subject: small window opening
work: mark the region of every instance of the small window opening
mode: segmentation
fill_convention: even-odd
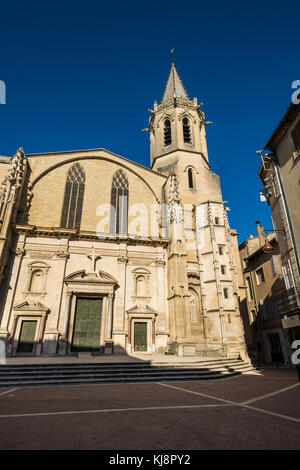
[[[188,171],[188,181],[189,187],[190,189],[194,189],[195,186],[194,181],[194,177],[192,168],[189,168]]]

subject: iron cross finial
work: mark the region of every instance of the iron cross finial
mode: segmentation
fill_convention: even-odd
[[[172,60],[173,62],[176,57],[174,52],[175,50],[173,47],[170,52],[170,56]]]

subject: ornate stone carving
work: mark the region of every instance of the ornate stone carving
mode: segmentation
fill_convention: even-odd
[[[24,255],[25,255],[26,251],[24,250],[26,249],[20,248],[17,247],[15,251],[15,255],[19,257],[20,257]]]
[[[49,259],[53,258],[56,254],[56,253],[49,252],[35,251],[28,250],[27,253],[28,254],[30,258],[39,259]]]
[[[168,199],[169,204],[180,203],[180,201],[178,189],[178,183],[177,178],[175,174],[172,174],[170,178],[169,194]]]
[[[46,306],[38,301],[32,301],[31,303],[26,300],[14,306],[14,311],[27,312],[42,312],[46,314],[50,312],[50,307]]]
[[[6,196],[8,189],[6,182],[7,181],[4,181],[1,186],[0,193],[0,205],[3,204],[6,198]]]
[[[154,260],[153,259],[139,258],[129,258],[129,263],[133,265],[140,266],[148,266],[152,264]]]
[[[155,266],[162,267],[164,267],[165,263],[166,262],[162,259],[157,258],[157,259],[154,260],[154,262]]]
[[[27,160],[22,148],[20,147],[12,159],[8,172],[8,175],[2,184],[0,192],[0,216],[3,211],[4,205],[11,202],[15,203],[17,199],[18,193],[22,183],[25,168]]]
[[[66,276],[64,280],[67,285],[76,284],[82,284],[86,283],[97,284],[111,284],[117,286],[118,284],[117,280],[107,273],[101,270],[97,274],[97,276],[93,276],[94,273],[88,273],[84,270],[80,270]]]
[[[169,222],[182,223],[183,221],[183,215],[182,208],[180,204],[180,201],[178,189],[178,183],[177,178],[175,174],[172,174],[170,178],[170,182],[168,198],[168,213],[167,217]]]
[[[8,179],[17,189],[19,188],[21,184],[25,166],[26,158],[22,148],[19,148],[18,150],[12,159],[10,167],[8,172],[9,174]]]
[[[32,203],[33,195],[34,197],[33,189],[32,185],[29,185],[27,191],[27,196],[25,212],[25,219],[27,223],[28,221],[30,208]]]
[[[183,221],[183,215],[182,208],[180,204],[170,204],[168,207],[168,221],[170,222],[174,221],[176,223],[182,223]]]
[[[164,112],[162,116],[160,118],[157,123],[157,128],[161,127],[160,126],[161,121],[165,119],[169,119],[170,121],[174,122],[174,116],[171,114],[166,113]]]
[[[63,251],[60,251],[56,253],[55,252],[54,256],[56,259],[60,259],[60,260],[64,259],[68,259],[70,255],[67,253]]]

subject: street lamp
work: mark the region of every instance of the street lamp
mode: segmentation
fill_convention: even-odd
[[[283,233],[284,237],[285,235],[285,231],[284,229],[280,230],[276,230],[272,229],[274,230],[264,230],[263,233],[265,237],[265,244],[263,245],[262,250],[265,253],[273,252],[274,248],[267,239],[267,234],[264,232],[268,232]]]

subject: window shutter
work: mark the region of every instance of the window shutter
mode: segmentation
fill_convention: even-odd
[[[265,303],[263,299],[262,298],[259,302],[260,306],[260,310],[262,317],[263,320],[267,320],[268,316],[267,318],[267,312]]]
[[[269,303],[271,315],[271,319],[276,319],[276,310],[275,303],[272,297],[269,298]]]
[[[282,267],[283,274],[286,287],[287,290],[294,286],[293,285],[293,284],[290,272],[289,267],[288,265]]]
[[[271,259],[272,265],[273,275],[276,276],[280,274],[280,269],[278,255],[273,255]]]

